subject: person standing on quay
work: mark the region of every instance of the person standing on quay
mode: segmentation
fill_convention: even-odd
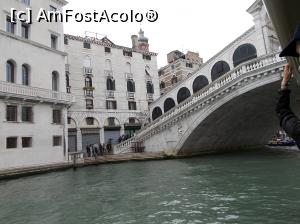
[[[276,111],[279,117],[280,125],[284,130],[287,134],[295,140],[298,147],[300,150],[300,121],[290,109],[290,92],[291,92],[288,88],[288,83],[291,78],[293,69],[291,65],[289,63],[285,66],[283,78],[281,84],[281,88],[279,92],[280,96],[279,100],[276,107]],[[300,63],[300,25],[298,25],[293,38],[288,45],[280,54],[280,57],[290,56],[299,58]],[[300,72],[300,67],[299,70]]]

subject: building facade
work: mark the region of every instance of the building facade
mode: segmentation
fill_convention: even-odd
[[[73,96],[66,93],[65,82],[65,61],[66,53],[64,52],[63,37],[63,24],[59,23],[39,23],[35,21],[31,24],[11,21],[10,13],[12,8],[19,10],[24,10],[30,6],[35,17],[40,8],[51,10],[61,10],[66,3],[64,0],[45,0],[41,1],[33,0],[0,0],[0,47],[1,51],[0,62],[0,169],[2,169],[59,163],[63,162],[67,160],[67,131],[66,127],[67,117],[67,108],[75,101]]]
[[[120,136],[125,135],[132,136],[136,130],[140,129],[144,119],[147,117],[149,104],[159,97],[159,84],[157,68],[157,54],[149,51],[148,38],[144,37],[144,32],[140,29],[139,36],[132,34],[132,48],[120,46],[115,44],[106,37],[101,38],[88,36],[82,37],[69,35],[65,35],[65,47],[68,54],[67,61],[67,87],[70,92],[76,96],[76,103],[70,108],[68,120],[69,126],[69,151],[78,151],[85,150],[87,145],[91,144],[106,143],[111,142],[116,145]]]
[[[177,82],[184,80],[189,76],[199,69],[202,63],[203,63],[203,58],[199,57],[199,53],[197,53],[189,51],[185,54],[177,50],[171,52],[167,54],[168,65],[165,66],[159,69],[158,74],[159,72],[160,90],[161,95],[163,95],[175,86]]]

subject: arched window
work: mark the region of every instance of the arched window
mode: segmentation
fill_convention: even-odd
[[[154,93],[154,90],[153,83],[149,81],[147,83],[147,93],[152,94]]]
[[[127,61],[125,65],[126,67],[126,71],[127,73],[131,73],[132,72],[131,68],[131,64],[128,62]]]
[[[205,76],[201,75],[196,78],[195,79],[193,83],[193,93],[195,93],[202,89],[204,87],[209,84],[208,80]]]
[[[90,77],[86,77],[85,80],[85,87],[89,88],[93,86],[92,82],[92,78]]]
[[[112,78],[107,78],[106,84],[107,88],[107,90],[115,90],[115,80],[111,79]]]
[[[164,111],[165,113],[172,109],[174,106],[175,108],[175,101],[171,98],[167,98],[164,103]]]
[[[160,83],[160,89],[164,89],[165,88],[165,84],[162,80]]]
[[[161,116],[162,115],[162,111],[160,107],[155,107],[152,112],[152,119],[154,120]]]
[[[211,73],[211,77],[212,81],[216,80],[217,79],[229,71],[230,71],[230,67],[229,67],[228,63],[227,63],[224,61],[220,61],[216,63],[215,63],[213,67],[212,68]]]
[[[135,84],[133,80],[128,80],[127,83],[127,91],[130,92],[135,92]]]
[[[110,59],[106,59],[105,62],[105,69],[108,70],[112,70],[112,64]]]
[[[9,60],[8,62],[7,60],[6,67],[6,81],[11,83],[15,83],[15,71],[16,73],[15,65],[13,61]]]
[[[177,100],[178,104],[182,102],[186,99],[191,96],[189,89],[185,87],[183,87],[178,91],[177,96]]]
[[[29,74],[29,67],[26,65],[22,65],[22,84],[28,86],[29,86],[29,77],[30,79]]]
[[[55,91],[59,91],[59,74],[55,71],[53,72],[52,73],[52,90]]]
[[[235,67],[244,62],[255,58],[257,57],[257,52],[255,47],[251,44],[244,44],[240,46],[235,50],[235,51],[233,55],[233,61],[234,67]]]
[[[178,80],[176,76],[173,76],[171,80],[171,84],[174,84],[178,82]]]

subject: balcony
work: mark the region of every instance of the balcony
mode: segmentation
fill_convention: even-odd
[[[111,77],[112,79],[113,75],[113,71],[111,70],[104,70],[104,73],[106,77]]]
[[[114,98],[114,92],[116,91],[110,90],[106,90],[106,98]]]
[[[125,76],[127,80],[129,79],[133,79],[133,73],[125,73]]]
[[[86,75],[92,75],[93,70],[92,69],[91,67],[83,67],[83,74]]]
[[[147,101],[152,102],[154,101],[153,94],[151,93],[147,93]]]
[[[7,98],[18,98],[24,100],[29,100],[42,102],[46,102],[64,104],[70,104],[75,103],[75,96],[72,95],[67,93],[52,91],[52,90],[34,87],[27,86],[11,83],[0,81],[0,96]]]
[[[133,92],[127,92],[127,99],[130,100],[134,100],[134,97],[135,93]]]

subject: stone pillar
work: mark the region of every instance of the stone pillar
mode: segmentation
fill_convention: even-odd
[[[82,136],[81,129],[79,128],[77,128],[77,150],[76,148],[77,152],[84,150],[82,148]]]
[[[121,124],[120,135],[121,136],[125,134],[124,124]]]
[[[100,141],[102,145],[105,141],[104,134],[104,127],[102,128],[100,128]]]

